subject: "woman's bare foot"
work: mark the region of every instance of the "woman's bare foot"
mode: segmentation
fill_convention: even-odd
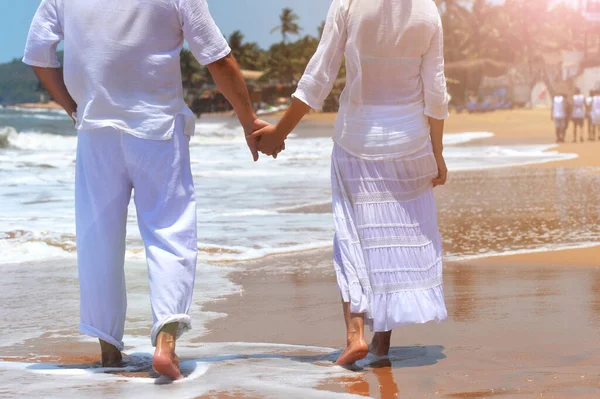
[[[369,348],[364,337],[364,314],[356,313],[351,313],[350,304],[342,301],[343,310],[347,333],[347,346],[335,363],[335,365],[345,366],[350,365],[358,360],[362,359],[367,356]]]
[[[100,340],[101,351],[102,361],[102,367],[110,368],[121,367],[122,365],[122,354],[115,346],[104,341]]]
[[[153,368],[158,374],[166,376],[174,380],[177,380],[183,378],[179,368],[179,359],[175,353],[176,334],[178,326],[178,323],[173,323],[165,326],[159,333],[157,337],[157,345],[155,353],[152,359]]]
[[[334,365],[346,366],[344,365],[349,365],[357,361],[366,357],[369,351],[369,347],[363,337],[358,337],[350,342],[349,342],[347,346]]]
[[[388,356],[390,348],[391,342],[391,330],[386,332],[378,332],[374,334],[371,344],[369,347],[369,351],[373,354],[380,357],[383,356]]]

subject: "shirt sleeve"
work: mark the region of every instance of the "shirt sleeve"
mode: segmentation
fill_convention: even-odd
[[[421,71],[421,76],[423,84],[425,107],[424,115],[437,119],[445,119],[449,116],[448,109],[448,98],[446,81],[444,71],[443,31],[441,21],[438,15],[438,22],[429,47],[422,60]]]
[[[308,105],[314,109],[321,109],[325,100],[332,90],[341,67],[345,49],[347,37],[347,32],[345,12],[342,6],[342,0],[333,0],[327,18],[320,43],[316,52],[310,61],[303,76],[300,80],[296,91],[293,96]]]
[[[60,64],[56,52],[59,43],[63,40],[62,11],[62,2],[58,3],[57,0],[42,0],[42,1],[33,19],[29,32],[26,44],[23,62],[29,65],[33,66],[49,68],[59,68]]]
[[[179,0],[179,9],[184,38],[187,41],[191,51],[200,64],[207,65],[219,60],[230,54],[231,50],[226,40],[217,26],[210,13],[206,0]]]

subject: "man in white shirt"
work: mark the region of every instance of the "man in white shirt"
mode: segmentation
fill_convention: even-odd
[[[588,125],[588,140],[591,141],[595,141],[595,131],[594,127],[592,123],[591,114],[593,98],[592,97],[593,92],[590,92],[590,96],[586,97],[585,103],[586,107],[586,117]]]
[[[600,91],[595,90],[591,92],[587,102],[588,104],[588,113],[589,135],[592,140],[595,140],[596,136],[596,132],[600,126]]]
[[[577,137],[578,127],[581,130],[580,141],[584,143],[584,130],[585,108],[585,97],[577,87],[572,98],[572,102],[571,107],[572,110],[571,115],[571,120],[573,124],[573,136],[574,134],[573,142],[577,142]]]
[[[232,104],[248,137],[255,130],[267,125],[256,117],[241,73],[227,43],[210,15],[206,0],[141,0],[137,1],[109,0],[42,0],[30,29],[23,61],[32,66],[48,91],[73,119],[78,131],[76,178],[76,216],[78,261],[81,297],[81,332],[100,339],[103,366],[121,365],[126,305],[124,270],[125,236],[127,209],[133,188],[140,230],[146,246],[153,317],[152,344],[157,347],[153,359],[153,368],[160,374],[176,379],[181,378],[175,347],[176,338],[192,326],[188,311],[192,300],[197,254],[195,193],[190,169],[189,138],[194,133],[195,117],[184,102],[179,57],[185,39],[197,60],[208,68],[220,90]],[[64,39],[64,76],[56,55],[56,47]],[[256,141],[250,138],[248,144],[257,161]]]
[[[552,118],[554,122],[556,131],[557,142],[564,142],[567,125],[567,110],[566,97],[560,94],[553,97],[552,114]]]

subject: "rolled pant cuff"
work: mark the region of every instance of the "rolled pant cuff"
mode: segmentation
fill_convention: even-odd
[[[93,327],[83,323],[80,323],[79,330],[80,333],[96,338],[100,339],[116,347],[120,351],[124,351],[124,345],[122,341],[118,341],[108,334],[101,331]]]
[[[178,322],[178,329],[176,335],[177,339],[185,332],[191,329],[191,317],[186,314],[179,314],[175,315],[169,316],[155,323],[152,329],[151,338],[152,346],[156,347],[157,336],[161,330],[165,325],[174,323]]]

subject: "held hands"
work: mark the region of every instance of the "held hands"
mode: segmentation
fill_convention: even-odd
[[[245,128],[246,140],[248,146],[253,156],[254,162],[258,161],[259,157],[259,151],[269,156],[272,156],[276,159],[279,153],[285,149],[284,138],[274,150],[269,146],[272,144],[272,139],[267,139],[268,143],[263,143],[263,135],[265,135],[268,129],[274,129],[275,127],[264,121],[256,118],[250,127]]]
[[[268,125],[254,132],[251,137],[258,141],[258,150],[264,154],[270,156],[272,156],[276,159],[279,153],[285,149],[285,140],[287,136],[284,132],[279,131],[276,126]]]
[[[432,180],[433,186],[434,187],[445,185],[446,181],[447,181],[448,171],[442,152],[434,152],[434,156],[437,164],[438,170],[438,176]]]

